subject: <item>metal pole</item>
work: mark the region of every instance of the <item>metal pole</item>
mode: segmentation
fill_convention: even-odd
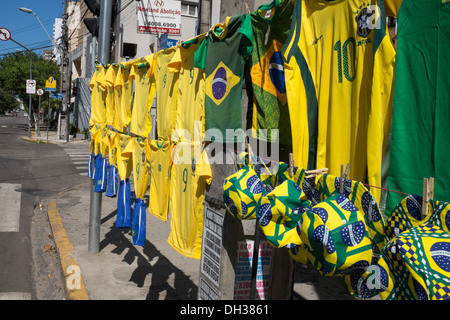
[[[51,93],[49,90],[48,94],[49,92],[49,99],[48,108],[48,112],[47,129],[47,142],[48,144],[49,136],[49,127],[51,111],[50,112],[51,108]]]
[[[102,0],[100,10],[98,53],[98,61],[103,64],[109,63],[110,57],[110,32],[112,9],[112,0]],[[88,252],[95,253],[99,252],[100,236],[101,213],[102,197],[102,192],[94,192],[95,181],[92,180],[90,197],[90,209],[89,232]]]
[[[28,136],[30,139],[31,135],[31,126],[32,102],[32,96],[33,95],[29,94],[29,104],[28,121]],[[30,54],[30,80],[32,80],[32,60],[33,62],[32,52],[33,51],[29,50]]]

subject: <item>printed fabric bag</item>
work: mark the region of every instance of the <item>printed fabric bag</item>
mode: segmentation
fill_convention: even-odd
[[[272,190],[271,181],[272,175],[266,167],[259,157],[253,157],[251,163],[248,154],[244,152],[238,155],[238,163],[239,170],[233,174],[224,179],[223,188],[223,199],[228,212],[235,218],[244,220],[256,218],[256,207],[260,197],[268,191]]]
[[[386,223],[386,233],[391,239],[403,232],[427,222],[439,226],[444,229],[444,231],[449,232],[450,226],[450,217],[449,213],[450,209],[450,203],[442,201],[428,201],[428,208],[425,218],[422,214],[422,197],[417,195],[409,195],[401,200],[401,202],[396,205]]]
[[[308,210],[304,212],[299,227],[301,241],[306,251],[296,248],[290,249],[290,256],[296,261],[304,261],[306,253],[308,262],[314,265],[319,272],[328,276],[338,276],[350,293],[355,296],[368,298],[377,294],[376,290],[367,291],[365,287],[361,287],[361,279],[370,271],[369,267],[376,264],[381,250],[387,241],[384,230],[384,222],[375,199],[361,182],[346,179],[343,194],[339,193],[340,178],[326,174],[318,178],[316,188],[321,201]]]
[[[392,239],[385,247],[382,251],[374,283],[378,290],[383,300],[450,300],[450,234],[445,231],[440,227],[429,223],[423,223],[400,234]]]
[[[295,245],[302,245],[301,240],[297,228],[304,212],[310,208],[310,201],[306,199],[300,187],[305,175],[305,170],[294,168],[294,175],[292,178],[285,174],[287,170],[285,164],[281,162],[277,175],[277,179],[279,183],[273,190],[261,196],[258,203],[257,216],[259,224],[266,238],[271,245],[279,248],[287,246],[289,248]]]

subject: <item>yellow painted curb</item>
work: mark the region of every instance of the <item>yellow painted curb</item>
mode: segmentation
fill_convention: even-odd
[[[62,270],[64,277],[66,292],[66,294],[69,300],[88,300],[88,296],[86,290],[80,268],[76,259],[72,258],[71,255],[74,251],[73,245],[68,236],[63,224],[56,204],[53,200],[48,203],[48,215],[55,243],[60,259]]]

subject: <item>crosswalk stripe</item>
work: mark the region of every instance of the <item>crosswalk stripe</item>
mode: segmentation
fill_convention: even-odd
[[[21,192],[16,190],[21,190],[21,184],[4,183],[0,183],[0,232],[18,232],[19,230],[20,213],[21,197]]]
[[[31,300],[31,293],[23,292],[0,292],[0,300]]]

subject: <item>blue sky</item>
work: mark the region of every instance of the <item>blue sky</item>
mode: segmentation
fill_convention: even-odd
[[[26,13],[19,10],[18,7],[24,7],[32,10],[38,17],[51,37],[53,37],[53,25],[56,18],[61,18],[64,12],[64,0],[1,0],[0,13],[0,28],[7,28],[11,33],[11,38],[32,50],[37,54],[41,54],[42,49],[36,49],[47,46],[51,46],[50,40],[37,19],[32,13]],[[16,49],[23,50],[19,45],[10,40],[8,41],[0,41],[0,57],[5,54],[17,52]]]

